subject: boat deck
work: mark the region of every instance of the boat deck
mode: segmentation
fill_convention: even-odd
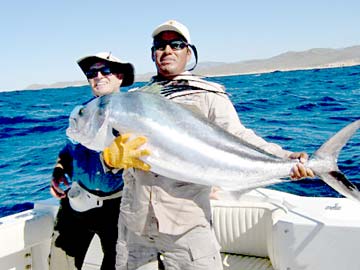
[[[360,270],[360,262],[357,258],[359,252],[360,232],[360,215],[353,213],[360,213],[360,204],[344,198],[318,198],[302,197],[268,189],[256,189],[235,199],[226,194],[220,200],[212,201],[212,211],[214,231],[220,245],[223,259],[224,270],[285,270],[289,269],[320,270]],[[30,269],[41,270],[48,270],[51,238],[53,231],[54,218],[58,208],[57,201],[50,200],[36,203],[34,209],[8,216],[0,219],[0,270]],[[95,237],[87,253],[83,269],[88,270],[100,269],[102,254],[99,238]]]

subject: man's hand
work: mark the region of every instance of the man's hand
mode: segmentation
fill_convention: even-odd
[[[51,182],[50,189],[50,193],[56,198],[60,199],[66,197],[66,193],[65,192],[60,186],[61,182],[65,184],[65,186],[69,186],[69,184],[65,175],[65,173],[63,168],[61,165],[57,165],[54,169],[53,172],[53,176]]]
[[[141,157],[145,156],[150,155],[150,151],[146,149],[140,149],[138,148],[147,142],[147,138],[143,136],[136,137],[136,138],[129,141],[131,134],[124,134],[117,137],[110,146],[104,149],[103,154],[103,158],[107,166],[118,169],[124,169],[133,168],[140,169],[144,171],[150,171],[150,166],[139,159]]]
[[[292,168],[290,173],[290,177],[293,179],[299,179],[308,177],[312,178],[315,176],[312,170],[308,168],[307,168],[303,165],[308,159],[308,154],[304,152],[295,152],[291,154],[290,154],[289,158],[292,159],[298,159],[300,163],[296,163]]]
[[[221,191],[221,188],[216,186],[213,186],[211,189],[211,191],[209,197],[210,199],[215,200],[219,200],[220,198],[218,193]]]

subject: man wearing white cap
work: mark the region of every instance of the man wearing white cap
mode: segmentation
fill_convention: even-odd
[[[51,270],[81,269],[88,247],[95,233],[100,239],[104,255],[101,269],[106,270],[115,269],[116,242],[118,234],[117,228],[121,196],[123,186],[122,171],[113,171],[103,164],[102,158],[98,152],[89,149],[73,141],[69,141],[61,151],[54,169],[50,187],[51,193],[54,197],[61,199],[54,230],[51,252],[50,265]],[[130,86],[134,80],[134,69],[132,64],[123,62],[109,53],[99,53],[79,59],[77,63],[88,79],[94,97],[106,95],[119,92],[121,86]],[[60,187],[61,182],[69,186],[67,178],[72,180],[71,188],[65,191]],[[125,137],[123,144],[129,146]],[[142,141],[138,141],[140,146]],[[128,160],[132,160],[131,155]]]
[[[218,244],[212,230],[211,223],[211,213],[209,196],[211,192],[211,187],[178,181],[144,170],[131,169],[124,171],[124,192],[122,201],[119,222],[119,237],[117,247],[117,269],[157,269],[157,255],[161,254],[162,261],[166,270],[216,270],[223,269]],[[288,157],[291,153],[294,157],[299,155],[284,150],[276,144],[268,143],[254,133],[242,125],[234,108],[224,89],[221,85],[203,80],[197,76],[192,75],[186,67],[194,52],[195,62],[195,68],[197,61],[197,52],[195,46],[191,44],[190,34],[187,28],[177,21],[171,20],[158,26],[153,32],[152,58],[156,65],[157,73],[150,83],[160,83],[174,88],[168,87],[160,94],[176,102],[185,104],[194,108],[210,120],[231,133],[268,152],[280,157]],[[109,148],[104,156],[105,162],[113,167],[120,168],[124,167],[117,157],[117,143],[116,140]],[[299,177],[307,176],[302,167],[300,171],[294,168],[293,177]],[[128,249],[128,256],[123,256]]]

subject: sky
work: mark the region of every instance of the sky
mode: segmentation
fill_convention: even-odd
[[[189,28],[193,45],[197,47],[200,62],[214,61],[219,62],[235,62],[248,60],[269,58],[288,51],[301,51],[313,48],[343,48],[360,44],[360,1],[356,0],[333,1],[313,0],[290,1],[286,0],[230,0],[212,1],[198,0],[164,1],[150,0],[138,1],[110,0],[106,1],[84,0],[60,0],[56,1],[42,0],[0,0],[1,5],[0,28],[0,49],[2,61],[0,69],[0,91],[21,90],[32,84],[50,84],[58,82],[65,82],[86,79],[75,62],[81,57],[103,51],[108,51],[125,61],[133,62],[137,75],[155,71],[150,52],[152,31],[160,24],[170,19],[178,20]]]

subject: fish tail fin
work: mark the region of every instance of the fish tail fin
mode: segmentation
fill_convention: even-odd
[[[314,154],[312,160],[320,161],[321,163],[316,162],[316,165],[311,168],[315,173],[319,177],[330,186],[344,196],[357,201],[360,202],[360,192],[356,186],[349,181],[346,177],[339,169],[337,164],[337,160],[340,152],[343,147],[353,135],[360,127],[360,119],[359,119],[346,126],[339,131],[322,145]],[[326,166],[321,166],[321,164],[326,164]]]

